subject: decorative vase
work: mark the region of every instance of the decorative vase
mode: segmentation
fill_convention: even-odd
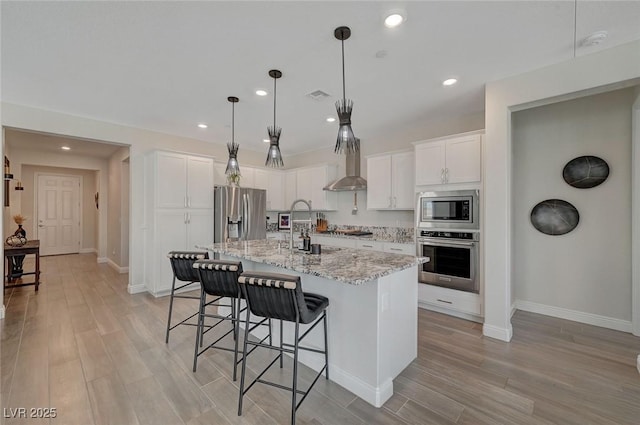
[[[21,255],[19,256],[15,256],[11,257],[11,278],[20,278],[23,273],[23,264],[25,256]],[[14,236],[23,239],[19,242],[25,241],[20,246],[24,245],[26,242],[26,232],[23,227],[22,224],[18,224],[18,229],[14,232]]]

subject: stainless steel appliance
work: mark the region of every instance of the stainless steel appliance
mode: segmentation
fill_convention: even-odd
[[[418,281],[424,283],[470,292],[479,293],[478,264],[479,232],[454,232],[446,230],[418,230],[417,237],[417,256],[430,257],[430,261],[421,265],[418,274]]]
[[[243,240],[266,239],[266,190],[254,189],[231,186],[214,186],[214,243]]]
[[[463,191],[420,192],[417,199],[416,218],[416,228],[453,229],[468,229],[479,230],[479,190],[465,190]]]

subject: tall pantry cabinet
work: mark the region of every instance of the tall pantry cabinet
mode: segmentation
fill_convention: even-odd
[[[214,163],[213,158],[163,151],[154,151],[145,157],[145,272],[145,280],[148,291],[155,296],[165,295],[170,291],[173,275],[167,255],[169,251],[182,250],[196,250],[195,245],[208,245],[213,243],[213,228],[214,202],[213,197],[214,175]]]

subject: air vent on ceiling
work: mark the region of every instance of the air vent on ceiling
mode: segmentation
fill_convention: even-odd
[[[329,97],[330,95],[325,92],[324,92],[321,90],[315,90],[315,91],[308,93],[307,96],[314,100],[318,100],[316,101],[322,100]]]

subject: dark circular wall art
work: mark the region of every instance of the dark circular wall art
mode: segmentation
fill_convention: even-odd
[[[563,178],[571,186],[582,189],[591,188],[599,185],[605,181],[609,174],[609,167],[606,161],[596,156],[582,156],[573,159],[567,163],[563,169]]]
[[[557,199],[549,199],[539,203],[531,210],[531,223],[537,230],[545,234],[552,235],[562,235],[570,232],[578,225],[579,219],[579,214],[576,208],[571,204],[563,200]]]

